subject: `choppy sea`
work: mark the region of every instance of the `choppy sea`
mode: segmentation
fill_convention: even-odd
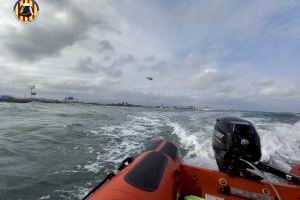
[[[18,104],[0,103],[0,199],[12,200],[53,199],[80,199],[112,170],[126,157],[136,154],[158,139],[163,138],[169,139],[178,145],[184,162],[213,169],[217,168],[211,146],[211,138],[215,121],[219,117],[232,116],[244,118],[252,122],[256,127],[261,139],[262,149],[262,160],[271,162],[284,170],[288,170],[295,164],[300,162],[300,114],[286,113],[232,111],[189,111],[166,109],[115,107],[74,104],[42,104],[38,103]]]

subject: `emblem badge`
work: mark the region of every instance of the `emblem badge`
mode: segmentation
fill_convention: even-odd
[[[39,7],[35,0],[18,0],[15,5],[14,8],[14,13],[16,17],[20,22],[27,23],[34,21],[38,16],[39,12]]]

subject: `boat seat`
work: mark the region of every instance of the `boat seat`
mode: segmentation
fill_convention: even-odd
[[[141,161],[128,172],[124,178],[127,183],[135,187],[145,191],[151,192],[155,191],[158,187],[163,176],[165,170],[168,163],[168,159],[165,154],[161,153],[163,152],[151,151],[153,152],[148,153]]]

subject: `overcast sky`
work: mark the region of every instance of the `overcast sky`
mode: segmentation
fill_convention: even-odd
[[[17,21],[13,14],[14,0],[2,0],[0,8],[0,94],[9,94],[22,97],[29,85],[36,85],[38,97],[56,98],[61,99],[67,96],[74,96],[84,101],[117,102],[125,101],[146,105],[174,104],[183,105],[206,105],[218,108],[276,111],[300,111],[300,1],[277,0],[227,1],[203,0],[97,0],[52,0],[46,1],[36,0],[40,7],[40,14],[37,20],[29,24],[23,24]],[[155,79],[149,82],[145,77],[150,75]]]

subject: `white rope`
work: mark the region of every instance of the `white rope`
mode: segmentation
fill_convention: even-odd
[[[246,163],[252,167],[254,169],[250,171],[257,175],[261,177],[267,181],[267,182],[271,187],[275,193],[278,199],[279,200],[281,200],[280,194],[278,192],[276,188],[269,178],[261,171],[254,165],[248,161],[241,158],[240,159],[240,160]]]

